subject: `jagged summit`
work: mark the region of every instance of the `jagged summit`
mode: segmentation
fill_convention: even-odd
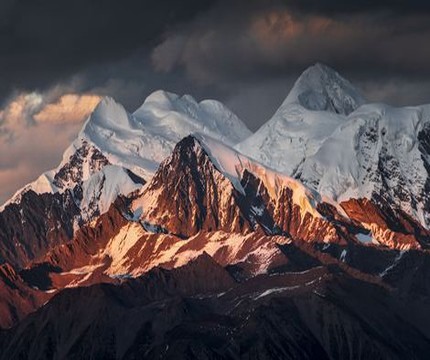
[[[367,101],[364,98],[360,93],[348,80],[344,79],[341,75],[331,68],[321,63],[318,63],[306,69],[298,79],[281,107],[294,103],[298,103],[305,108],[309,110],[320,111],[329,111],[339,114],[348,115]]]
[[[99,103],[89,117],[81,130],[81,134],[87,132],[92,125],[96,124],[100,126],[114,126],[118,127],[121,126],[125,127],[129,126],[129,117],[127,112],[125,108],[114,99],[106,95]]]

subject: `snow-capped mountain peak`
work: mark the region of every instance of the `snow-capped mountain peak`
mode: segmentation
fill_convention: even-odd
[[[242,153],[299,180],[310,188],[335,201],[340,202],[352,199],[372,199],[378,202],[386,202],[391,207],[404,212],[421,223],[425,228],[430,226],[428,208],[430,201],[428,194],[430,173],[428,140],[430,116],[429,106],[397,108],[382,104],[364,104],[364,100],[350,83],[333,70],[318,63],[305,71],[297,81],[286,100],[271,119],[254,134],[236,147]]]
[[[39,179],[20,190],[8,203],[19,203],[23,194],[30,190],[38,194],[72,191],[78,186],[84,194],[89,194],[86,188],[103,190],[102,184],[96,184],[97,180],[111,184],[111,188],[119,191],[118,195],[129,189],[133,190],[140,185],[140,179],[134,187],[133,174],[146,181],[151,178],[158,166],[172,151],[176,143],[186,136],[196,133],[207,134],[228,144],[234,145],[251,134],[245,125],[229,110],[219,102],[212,100],[205,100],[199,103],[189,95],[181,96],[160,90],[151,94],[134,114],[130,114],[123,106],[110,97],[103,98],[86,121],[75,140],[64,153],[62,161],[58,167],[41,175]],[[97,209],[96,213],[107,209],[108,204],[97,205],[96,202],[104,196],[100,193],[91,195],[91,199],[76,199],[79,204],[92,204],[89,208]],[[117,170],[99,174],[107,164],[118,168]],[[117,177],[116,182],[105,178],[111,175]],[[129,184],[121,190],[119,184]],[[85,219],[91,218],[91,214],[86,214]],[[109,199],[115,199],[114,195],[110,194]],[[84,184],[88,181],[88,186]]]
[[[105,96],[99,103],[94,110],[87,120],[81,131],[81,135],[82,134],[88,131],[91,126],[96,125],[105,127],[109,126],[124,127],[130,127],[130,123],[128,114],[124,107],[113,99],[113,97]]]
[[[255,133],[236,146],[239,151],[273,168],[281,171],[291,176],[295,175],[299,166],[303,163],[304,159],[314,154],[328,136],[339,126],[345,122],[346,115],[352,112],[365,103],[364,99],[354,87],[334,70],[322,64],[317,64],[307,69],[298,79],[286,99],[275,113],[272,118],[268,121]]]
[[[329,111],[339,114],[348,115],[360,106],[366,102],[366,101],[360,93],[348,80],[344,79],[341,75],[331,68],[321,63],[318,63],[306,69],[298,79],[290,92],[283,105],[298,103],[305,108],[309,110],[320,111]]]

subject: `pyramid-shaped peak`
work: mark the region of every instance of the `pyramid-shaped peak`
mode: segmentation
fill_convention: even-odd
[[[352,84],[333,69],[328,66],[321,63],[317,63],[305,70],[295,83],[283,105],[297,103],[310,110],[321,111],[329,111],[344,115],[348,115],[366,102],[359,90],[355,88]]]
[[[174,148],[170,156],[170,159],[174,159],[176,158],[175,162],[183,162],[182,167],[188,167],[195,159],[202,158],[207,158],[212,163],[214,159],[209,156],[210,150],[208,147],[203,136],[198,134],[190,134],[179,141]],[[169,162],[169,157],[164,161]]]
[[[107,129],[128,128],[130,127],[129,120],[129,115],[126,110],[121,104],[117,102],[111,97],[105,96],[99,103],[94,110],[90,115],[83,127],[81,131],[81,135],[86,134],[88,135],[92,132],[99,132],[95,128]]]
[[[307,68],[304,72],[305,73],[313,73],[311,72],[317,73],[315,72],[323,73],[338,74],[336,75],[340,76],[334,69],[320,62],[318,62],[313,65]]]
[[[94,112],[104,111],[107,109],[114,107],[123,106],[118,103],[117,103],[115,99],[110,96],[103,96],[97,106],[95,107]]]
[[[90,116],[90,117],[101,116],[113,116],[121,114],[121,117],[125,113],[127,112],[126,111],[123,106],[119,103],[113,98],[109,96],[104,96],[100,101]]]

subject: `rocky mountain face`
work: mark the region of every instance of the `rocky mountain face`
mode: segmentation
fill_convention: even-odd
[[[19,194],[19,200],[15,199],[0,212],[0,259],[20,268],[27,266],[32,261],[36,261],[45,255],[48,250],[57,245],[63,244],[72,239],[77,229],[85,224],[90,222],[108,210],[112,202],[122,194],[129,194],[138,189],[144,184],[144,180],[126,169],[110,165],[100,152],[90,147],[80,147],[70,158],[68,162],[59,168],[53,177],[52,183],[56,188],[55,192],[36,193],[31,187]],[[91,173],[87,180],[83,181],[84,173]]]
[[[41,306],[50,298],[50,294],[41,294],[38,290],[33,288],[25,281],[21,275],[17,273],[13,267],[7,263],[0,265],[0,328],[8,328],[22,320],[25,316]]]
[[[430,111],[427,106],[399,109],[379,104],[369,104],[350,83],[328,67],[318,64],[305,71],[272,119],[253,135],[237,117],[216,100],[197,102],[191,97],[157,91],[132,115],[110,98],[104,99],[85,124],[80,134],[65,153],[61,164],[18,192],[0,211],[0,329],[1,358],[87,358],[90,353],[96,358],[271,359],[343,358],[425,359],[430,349],[429,305],[429,228]]]
[[[141,218],[150,226],[155,226],[170,234],[185,238],[196,234],[201,231],[209,232],[218,230],[235,233],[245,233],[250,231],[251,226],[240,209],[239,204],[240,195],[231,182],[217,169],[204,149],[196,138],[189,136],[178,143],[171,156],[164,161],[142,194],[134,203],[135,210]]]
[[[28,286],[42,290],[41,295],[49,297],[67,287],[77,287],[100,283],[116,283],[124,278],[139,276],[159,266],[170,269],[183,265],[202,254],[207,253],[223,266],[235,266],[241,264],[243,276],[249,277],[267,272],[269,268],[282,265],[285,260],[279,246],[298,241],[313,244],[347,246],[354,244],[358,246],[371,242],[373,232],[393,248],[421,248],[418,240],[426,237],[426,230],[405,215],[405,222],[396,222],[393,213],[385,213],[370,202],[355,202],[338,208],[321,200],[316,194],[309,192],[296,180],[279,175],[236,153],[240,161],[232,166],[236,170],[237,178],[232,177],[225,162],[231,158],[232,149],[221,144],[189,136],[178,143],[171,156],[164,161],[150,182],[137,194],[117,200],[108,211],[91,223],[81,227],[69,241],[54,244],[25,270]],[[215,145],[229,156],[213,157]],[[379,228],[366,228],[369,218],[378,224]],[[26,308],[18,311],[21,317],[30,311]],[[386,229],[380,234],[375,231],[380,228]]]
[[[55,245],[63,243],[72,239],[74,231],[74,222],[80,212],[70,191],[60,194],[59,193],[53,194],[47,193],[39,195],[30,190],[23,195],[19,204],[12,204],[6,207],[0,214],[0,261],[7,262],[18,268],[25,267],[33,260],[37,259],[45,254],[46,250]]]
[[[127,281],[120,285],[97,285],[63,291],[38,312],[30,316],[10,331],[1,334],[2,358],[9,359],[28,357],[35,359],[50,358],[81,358],[93,353],[95,358],[116,359],[146,358],[187,359],[312,359],[376,358],[383,359],[425,359],[430,349],[429,331],[419,313],[428,313],[428,303],[421,303],[412,310],[407,298],[401,298],[388,288],[350,274],[336,264],[306,264],[295,252],[286,250],[287,255],[301,264],[301,272],[290,266],[287,272],[274,270],[267,274],[240,281],[232,275],[233,270],[223,268],[207,255],[203,255],[187,265],[170,271],[157,269],[137,279]]]

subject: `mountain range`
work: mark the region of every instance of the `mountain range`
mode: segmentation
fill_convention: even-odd
[[[254,133],[222,103],[212,100],[197,101],[189,95],[180,96],[160,90],[150,95],[132,115],[111,98],[104,98],[87,120],[75,140],[64,153],[61,164],[18,191],[0,210],[0,359],[135,359],[427,359],[430,349],[430,106],[396,108],[367,101],[353,85],[331,68],[319,63],[305,70],[272,118]]]

